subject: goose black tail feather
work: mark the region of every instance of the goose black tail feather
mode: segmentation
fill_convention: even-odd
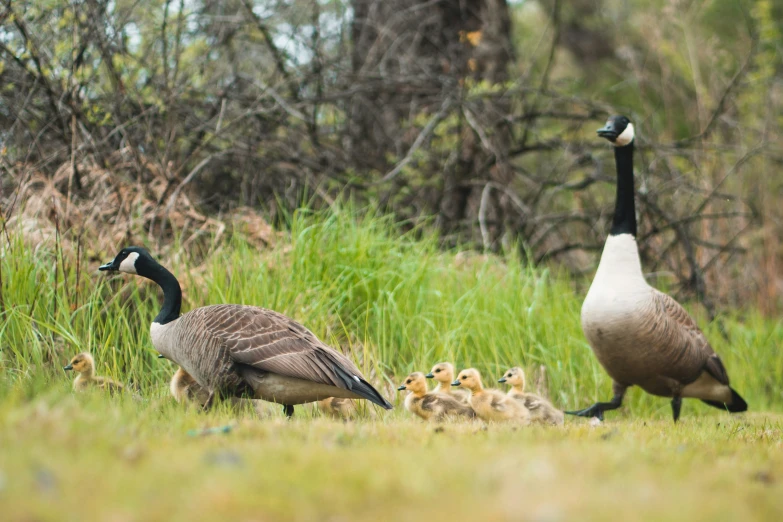
[[[334,364],[334,370],[343,382],[346,388],[360,396],[386,409],[392,409],[392,404],[387,401],[375,388],[363,379],[360,378],[356,379],[342,368]]]
[[[744,399],[732,388],[730,388],[732,396],[731,403],[724,403],[719,401],[705,400],[701,401],[716,408],[729,411],[731,413],[735,413],[747,411],[748,406]]]

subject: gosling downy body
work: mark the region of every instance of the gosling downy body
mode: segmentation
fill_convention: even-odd
[[[456,380],[451,384],[463,387],[471,392],[470,404],[477,416],[488,422],[513,422],[528,426],[531,421],[530,413],[522,401],[517,400],[498,390],[483,388],[479,372],[474,369],[461,370]]]
[[[175,400],[180,403],[190,403],[197,404],[203,407],[207,404],[210,398],[210,394],[208,390],[203,387],[189,374],[180,366],[173,376],[170,382],[170,391]]]
[[[76,355],[72,358],[69,364],[63,367],[64,370],[77,372],[78,374],[73,383],[73,389],[76,391],[83,391],[89,388],[93,387],[114,393],[123,391],[124,385],[109,378],[95,375],[95,364],[94,359],[91,354],[84,352]]]
[[[450,363],[444,361],[433,366],[432,371],[424,377],[433,379],[438,383],[436,387],[433,391],[437,393],[442,393],[450,395],[466,405],[469,403],[470,391],[453,387],[452,384],[455,378],[455,373],[454,366]]]
[[[122,248],[113,261],[99,267],[101,271],[120,272],[142,276],[155,282],[163,289],[164,299],[161,311],[153,321],[150,329],[153,345],[160,354],[176,363],[210,394],[209,405],[216,394],[225,397],[252,397],[282,404],[286,415],[292,416],[294,405],[334,397],[366,399],[387,409],[393,407],[364,378],[356,366],[344,355],[328,346],[301,324],[277,312],[252,306],[226,304],[201,307],[180,316],[182,292],[178,281],[169,271],[154,260],[146,250],[138,247]]]
[[[335,419],[348,420],[356,413],[356,406],[353,400],[345,398],[331,397],[317,401],[317,408],[325,415]]]
[[[414,372],[408,376],[398,390],[408,390],[409,392],[405,399],[405,409],[425,420],[441,421],[448,417],[466,417],[471,418],[475,417],[473,410],[467,405],[448,394],[427,391],[427,386],[424,374],[420,372]]]
[[[728,374],[721,360],[693,319],[674,299],[648,285],[643,274],[636,240],[637,228],[635,212],[633,162],[634,126],[625,116],[612,116],[598,132],[599,136],[608,139],[614,146],[617,174],[616,204],[611,231],[607,239],[596,274],[582,306],[581,317],[582,328],[596,357],[613,380],[613,399],[608,402],[600,402],[583,410],[565,413],[603,419],[603,413],[620,407],[628,387],[635,385],[654,395],[672,398],[671,404],[674,422],[679,418],[682,398],[697,398],[712,406],[732,412],[743,412],[748,407],[740,395],[730,387]]]
[[[531,422],[536,423],[550,425],[564,425],[564,413],[553,406],[547,399],[535,394],[525,392],[526,381],[524,371],[519,367],[515,367],[506,371],[498,382],[510,384],[511,387],[507,395],[522,402],[529,411],[531,418]]]

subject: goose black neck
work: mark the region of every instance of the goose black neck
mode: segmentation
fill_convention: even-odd
[[[633,149],[634,145],[632,141],[631,143],[625,146],[615,148],[615,155],[617,174],[617,180],[616,203],[612,227],[610,233],[612,235],[626,234],[628,233],[636,237],[637,233],[637,229],[634,198],[635,194],[634,190],[633,167]]]
[[[155,323],[164,324],[176,320],[180,315],[182,294],[180,284],[173,274],[164,267],[156,263],[154,266],[146,270],[142,275],[156,282],[161,288],[164,294],[164,300],[162,308],[154,320]]]

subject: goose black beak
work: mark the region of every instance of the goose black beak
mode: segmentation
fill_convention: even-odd
[[[114,260],[112,261],[102,265],[97,269],[100,271],[118,271],[120,267],[115,267],[114,264]]]
[[[599,137],[605,138],[612,142],[615,141],[619,134],[614,127],[613,123],[609,122],[604,126],[596,131]]]
[[[165,359],[165,356],[162,354],[158,354],[157,358],[160,359]]]
[[[429,373],[424,376],[427,378],[434,378],[434,377],[433,373]]]
[[[461,384],[462,383],[458,380],[456,380],[450,384],[453,386],[460,386]]]
[[[498,380],[499,383],[504,383],[508,380],[504,377],[503,377]]]
[[[69,364],[65,366],[64,365],[63,370],[68,371],[73,370],[73,368],[72,364]]]
[[[399,391],[406,390],[406,386],[405,385],[401,385],[396,389]]]

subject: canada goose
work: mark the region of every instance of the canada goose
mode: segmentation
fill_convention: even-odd
[[[122,248],[113,261],[98,267],[102,271],[129,273],[151,279],[161,287],[164,297],[162,309],[152,323],[150,331],[153,344],[158,352],[179,365],[211,394],[206,406],[210,405],[214,395],[229,397],[251,393],[254,397],[282,404],[286,415],[293,416],[294,405],[331,397],[364,398],[387,409],[392,407],[363,377],[358,369],[347,357],[326,345],[304,326],[278,312],[252,306],[226,304],[201,307],[180,316],[182,293],[178,280],[145,250],[138,247]]]
[[[72,358],[69,364],[62,368],[67,371],[76,371],[78,375],[73,383],[73,389],[77,391],[83,391],[90,387],[95,387],[112,392],[120,392],[125,388],[122,384],[106,377],[95,376],[95,364],[94,359],[91,354],[84,352],[76,355]]]
[[[606,242],[597,271],[581,310],[582,328],[594,353],[613,381],[613,399],[608,402],[599,402],[583,410],[565,413],[603,419],[603,412],[621,407],[627,387],[635,385],[654,395],[670,397],[674,421],[678,421],[683,397],[700,399],[711,406],[734,412],[746,411],[748,405],[729,385],[729,378],[721,360],[691,317],[674,299],[648,285],[643,275],[636,239],[637,230],[635,213],[633,168],[634,126],[625,116],[612,116],[597,134],[613,143],[617,173],[616,202],[612,227]]]
[[[517,422],[527,426],[530,422],[530,413],[522,401],[515,400],[498,390],[483,388],[479,372],[473,368],[460,371],[458,378],[451,384],[463,387],[471,391],[470,405],[477,415],[485,421]]]
[[[526,381],[524,371],[517,366],[506,371],[504,375],[500,378],[498,382],[511,384],[511,388],[507,395],[515,399],[522,401],[526,408],[529,410],[532,422],[544,424],[560,425],[564,424],[564,416],[563,412],[554,407],[549,401],[538,395],[525,392]]]
[[[316,403],[319,410],[325,415],[337,419],[347,420],[352,417],[356,410],[355,405],[351,399],[332,397],[320,400]]]
[[[420,372],[415,372],[407,376],[403,384],[399,386],[398,390],[408,390],[409,394],[405,397],[405,408],[425,420],[442,420],[446,417],[455,416],[475,417],[473,410],[467,405],[448,394],[427,391],[427,386],[424,374]]]
[[[432,379],[439,382],[433,392],[448,394],[453,396],[467,405],[470,397],[470,391],[452,387],[452,382],[455,377],[454,367],[451,363],[443,362],[435,365],[430,372],[424,377]]]

